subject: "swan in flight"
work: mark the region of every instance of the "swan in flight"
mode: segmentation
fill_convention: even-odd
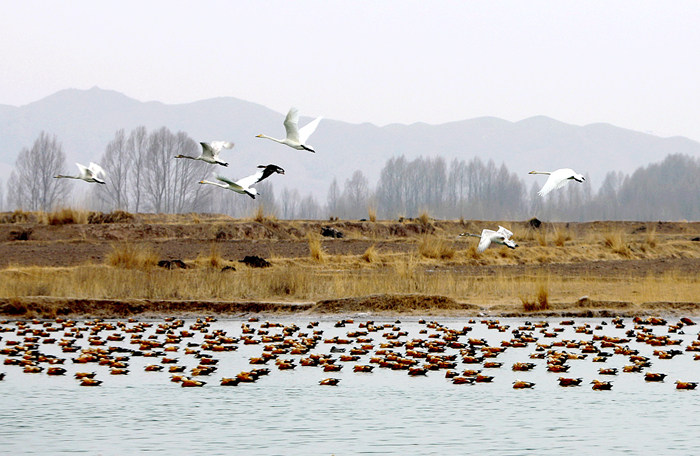
[[[562,187],[570,180],[574,180],[581,183],[586,180],[584,176],[575,172],[571,169],[559,169],[555,171],[551,172],[532,171],[528,174],[545,174],[550,176],[538,194],[543,197],[547,195],[551,191]]]
[[[218,164],[227,167],[228,163],[218,158],[222,149],[231,149],[234,147],[234,143],[223,141],[215,141],[210,143],[200,142],[203,150],[201,154],[197,157],[182,155],[178,155],[174,158],[186,158],[194,160],[201,160],[211,164]]]
[[[76,164],[79,169],[80,173],[78,176],[59,175],[55,176],[55,178],[61,178],[80,179],[90,183],[106,184],[106,182],[102,179],[107,176],[103,168],[96,164],[91,162],[88,167],[77,163]]]
[[[298,127],[299,114],[297,107],[292,107],[289,111],[285,119],[284,124],[286,131],[286,138],[281,140],[261,134],[257,135],[256,137],[269,139],[288,146],[298,150],[306,150],[315,154],[315,150],[311,146],[306,144],[306,142],[310,136],[316,129],[322,117],[319,117],[309,123],[300,129]]]
[[[481,238],[476,252],[481,253],[487,249],[492,243],[506,246],[514,250],[518,245],[509,238],[514,234],[507,229],[501,226],[500,225],[498,231],[494,231],[489,229],[483,229],[481,235],[466,233],[461,233],[460,236],[471,236]]]
[[[285,174],[285,170],[275,164],[270,164],[268,165],[259,165],[258,167],[259,171],[252,175],[241,179],[235,182],[225,177],[216,175],[214,176],[219,182],[215,182],[203,180],[198,183],[202,184],[209,184],[233,191],[240,194],[246,194],[254,199],[260,194],[252,185],[262,181],[274,173]]]

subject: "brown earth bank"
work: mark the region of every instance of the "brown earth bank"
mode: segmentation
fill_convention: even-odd
[[[213,214],[130,214],[119,211],[107,214],[66,209],[52,213],[0,213],[0,283],[0,315],[58,315],[111,316],[213,313],[234,316],[252,313],[291,314],[436,314],[461,316],[488,315],[619,315],[700,313],[700,252],[700,222],[616,222],[558,223],[527,221],[434,220],[429,218],[371,221],[330,221],[278,220],[261,212],[248,220]],[[460,233],[480,233],[483,228],[497,229],[500,224],[511,230],[518,249],[493,246],[481,254],[475,251],[478,240]],[[125,246],[149,255],[139,266],[124,265],[113,259],[116,253],[123,253]],[[266,259],[271,267],[261,270],[238,263],[248,255]],[[163,271],[154,264],[179,259],[186,270]],[[214,274],[225,270],[226,277]]]
[[[373,295],[364,297],[325,300],[314,303],[234,302],[203,301],[129,300],[120,301],[89,299],[34,297],[0,299],[0,315],[12,318],[115,318],[138,317],[155,318],[164,316],[189,317],[212,315],[234,318],[242,318],[252,315],[333,317],[363,315],[367,316],[428,315],[452,317],[513,317],[534,318],[561,317],[627,317],[657,315],[669,316],[700,315],[700,303],[690,302],[650,302],[639,305],[622,301],[596,301],[584,299],[571,303],[558,303],[550,306],[547,310],[533,311],[524,311],[517,306],[500,305],[486,306],[457,302],[450,298],[442,296],[407,295]]]

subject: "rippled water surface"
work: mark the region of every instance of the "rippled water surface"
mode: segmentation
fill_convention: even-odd
[[[496,378],[490,383],[457,386],[444,376],[445,370],[431,371],[424,377],[409,377],[406,372],[376,367],[372,373],[354,373],[354,364],[369,364],[371,352],[356,362],[345,363],[342,372],[323,372],[320,367],[303,367],[282,371],[269,361],[270,374],[253,383],[222,387],[219,380],[253,368],[248,358],[261,355],[264,346],[237,344],[238,350],[211,354],[219,360],[217,372],[201,379],[208,383],[202,388],[184,388],[170,381],[169,372],[144,372],[145,365],[160,362],[160,358],[131,357],[128,376],[109,375],[109,366],[73,364],[58,345],[39,344],[40,351],[66,358],[66,376],[23,373],[20,366],[0,365],[6,376],[0,383],[0,454],[247,454],[279,455],[418,454],[560,455],[565,454],[700,454],[700,420],[696,420],[700,391],[675,390],[674,380],[700,381],[700,361],[694,361],[691,351],[664,361],[652,355],[653,349],[683,349],[699,337],[695,326],[686,326],[683,334],[669,334],[683,343],[673,347],[654,347],[631,340],[628,345],[652,359],[652,366],[644,370],[669,374],[664,383],[645,382],[643,373],[621,373],[614,377],[599,376],[599,367],[621,367],[630,363],[627,356],[614,355],[605,363],[592,363],[591,358],[568,361],[572,368],[565,375],[547,372],[545,359],[530,359],[536,344],[523,348],[510,348],[493,360],[503,362],[503,368],[483,370]],[[520,319],[500,319],[501,325],[511,325],[507,332],[499,332],[478,321],[444,319],[439,322],[449,328],[473,327],[472,331],[458,339],[483,338],[495,347],[512,337],[511,330],[525,323]],[[549,343],[560,339],[590,340],[592,336],[576,333],[573,326],[558,326],[562,319],[550,320],[550,328],[563,327],[557,338],[544,338],[537,330],[531,332],[540,342]],[[321,321],[316,330],[324,330],[322,338],[344,337],[368,317],[356,317],[353,324],[337,329],[332,321]],[[426,326],[413,318],[396,325],[409,334],[400,341],[436,334],[435,328],[419,334]],[[198,332],[192,339],[183,339],[179,353],[168,353],[190,369],[198,364],[195,357],[182,353],[187,342],[201,343],[204,335]],[[73,375],[77,371],[94,371],[104,383],[99,387],[81,387]],[[230,336],[240,337],[242,320],[212,321],[209,331],[222,328]],[[623,330],[608,324],[593,334],[623,337],[634,326],[629,318]],[[559,375],[584,378],[582,386],[563,388],[556,382]],[[593,391],[589,383],[592,379],[613,380],[612,391]],[[517,378],[537,383],[533,390],[514,390],[511,383]],[[513,362],[532,362],[538,365],[530,372],[512,372]],[[270,320],[299,326],[302,332],[311,332],[305,319]],[[377,350],[391,328],[369,334]],[[337,387],[319,386],[318,381],[329,376],[342,379]],[[0,348],[9,340],[24,340],[12,332],[3,332]],[[327,353],[333,345],[321,341],[312,352]],[[576,325],[599,325],[603,320],[577,320]],[[655,334],[668,335],[667,326],[652,327]],[[135,349],[127,340],[108,344]],[[456,371],[482,366],[458,363]],[[144,338],[152,334],[159,321],[154,321]],[[269,328],[269,334],[281,334],[281,328]],[[459,354],[459,350],[448,348],[444,354]],[[375,319],[376,325],[395,322]],[[121,331],[102,331],[102,337]],[[280,355],[298,360],[302,355]],[[51,333],[60,340],[64,332]],[[575,354],[580,350],[558,348]],[[86,347],[86,338],[77,342]]]

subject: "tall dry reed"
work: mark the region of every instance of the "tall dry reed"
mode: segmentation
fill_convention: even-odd
[[[423,237],[419,245],[419,253],[424,257],[434,259],[452,259],[455,255],[455,250],[452,243],[433,235],[428,235]]]
[[[154,266],[158,263],[159,257],[146,245],[138,245],[126,242],[112,245],[112,251],[107,255],[106,264],[117,268],[134,269],[146,269]]]

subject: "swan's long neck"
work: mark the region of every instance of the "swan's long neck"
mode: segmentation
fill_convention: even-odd
[[[460,236],[469,236],[474,237],[481,238],[481,236],[476,234],[468,233],[461,233]]]
[[[57,178],[62,178],[77,179],[81,179],[81,177],[79,176],[74,176],[62,175],[58,175],[54,177]]]
[[[203,180],[198,183],[203,184],[208,184],[218,186],[224,188],[228,188],[228,185],[220,183],[204,180]]]
[[[550,172],[533,171],[529,172],[529,174],[542,174],[549,175],[552,173]]]
[[[183,155],[178,155],[174,157],[177,158],[184,158],[191,159],[195,160],[199,158],[197,157],[195,157]]]
[[[258,137],[267,139],[272,140],[279,143],[284,143],[284,140],[277,139],[263,134],[260,134],[256,136]]]

